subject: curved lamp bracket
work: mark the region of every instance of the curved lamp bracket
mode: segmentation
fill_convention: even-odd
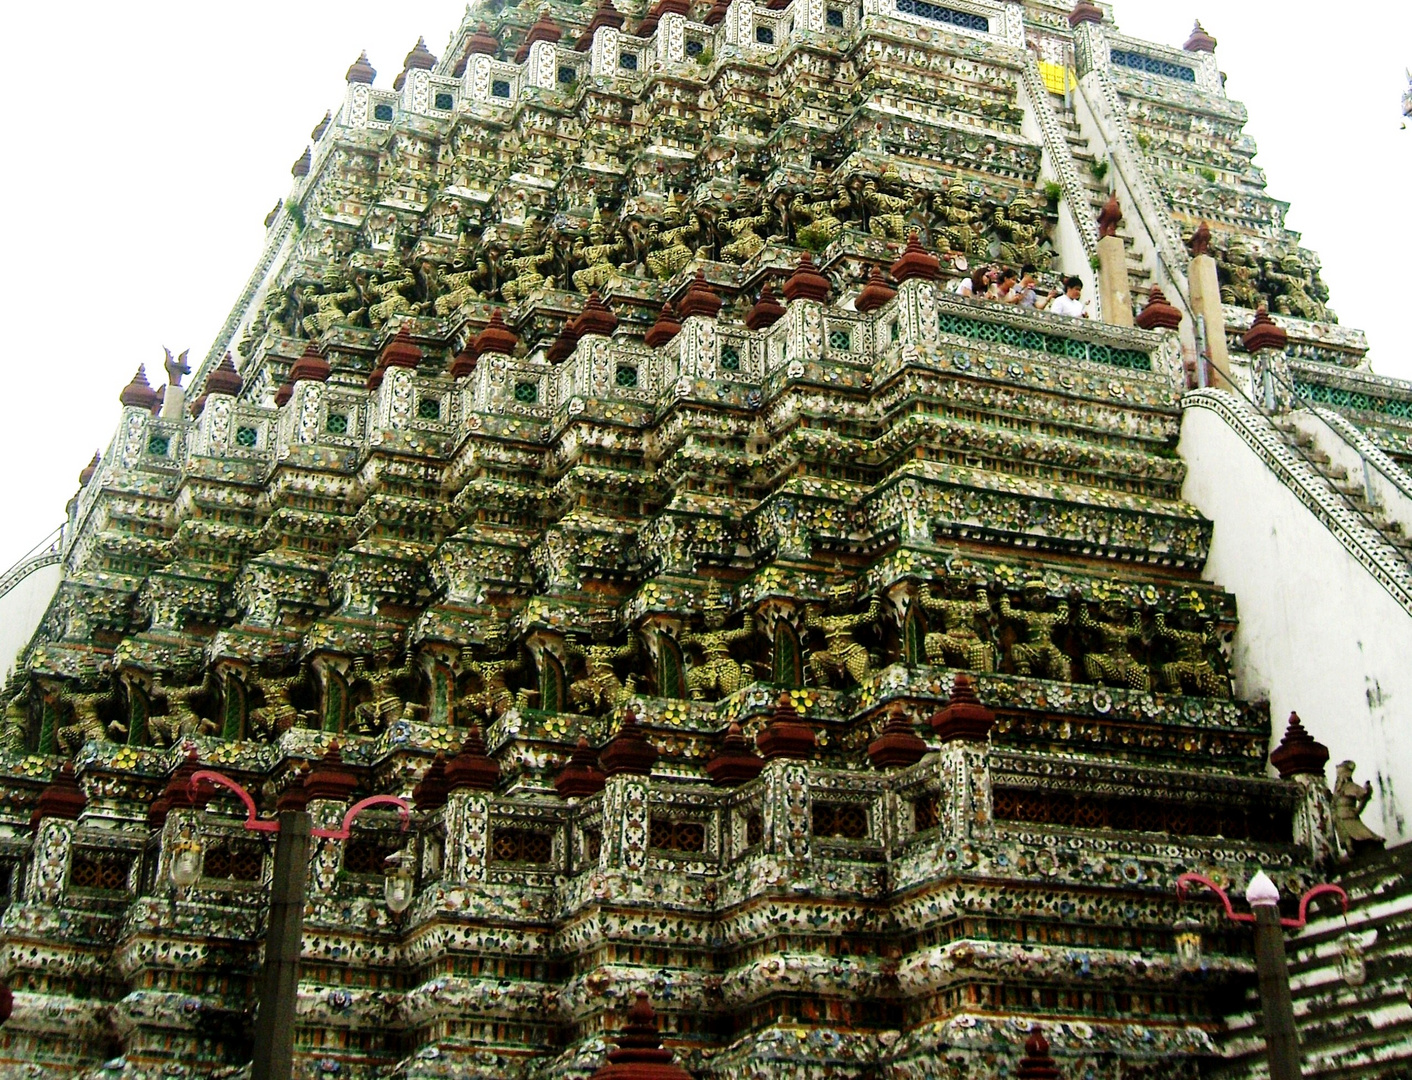
[[[1204,885],[1218,895],[1229,919],[1239,922],[1255,922],[1254,914],[1235,912],[1225,890],[1205,876],[1188,872],[1180,875],[1177,880],[1177,891],[1179,898],[1185,899],[1188,884]],[[1285,928],[1298,930],[1304,928],[1307,923],[1308,906],[1313,899],[1320,895],[1331,894],[1339,896],[1345,916],[1348,910],[1348,898],[1346,892],[1339,886],[1328,882],[1314,886],[1300,898],[1298,919],[1281,918],[1280,923]]]

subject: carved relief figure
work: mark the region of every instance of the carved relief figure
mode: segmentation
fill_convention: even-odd
[[[1342,844],[1354,854],[1367,847],[1382,847],[1384,838],[1373,832],[1361,820],[1361,815],[1371,799],[1372,789],[1370,784],[1359,785],[1353,778],[1356,767],[1354,761],[1344,761],[1337,766],[1333,795],[1333,808],[1335,828]]]
[[[1142,612],[1134,610],[1125,621],[1126,607],[1121,603],[1109,601],[1102,604],[1096,619],[1087,604],[1080,605],[1078,623],[1080,628],[1089,632],[1096,639],[1083,654],[1083,663],[1086,676],[1090,681],[1141,691],[1150,690],[1151,682],[1147,669],[1133,657],[1129,649],[1129,643],[1142,645]]]
[[[1219,656],[1219,640],[1213,623],[1188,610],[1177,613],[1183,625],[1175,628],[1168,625],[1164,614],[1160,612],[1155,616],[1154,627],[1156,638],[1173,646],[1176,658],[1160,666],[1160,678],[1165,689],[1178,693],[1185,692],[1223,698],[1230,697],[1230,681],[1213,666],[1209,657]]]
[[[1012,607],[1008,594],[1002,594],[1000,601],[1000,614],[1003,619],[1017,625],[1021,636],[1010,649],[1015,672],[1020,675],[1034,675],[1057,680],[1068,680],[1071,676],[1069,659],[1054,642],[1053,636],[1056,629],[1068,622],[1070,612],[1067,600],[1060,600],[1053,612],[1043,610],[1047,604],[1047,587],[1043,581],[1030,581],[1025,584],[1023,607]]]
[[[982,672],[993,671],[995,666],[995,650],[991,642],[982,639],[975,626],[976,618],[990,616],[990,598],[984,586],[977,586],[975,600],[936,596],[929,581],[921,587],[918,598],[924,610],[935,619],[934,628],[925,634],[924,645],[928,663]]]
[[[683,646],[700,648],[703,661],[688,668],[687,687],[690,698],[695,701],[713,700],[730,695],[753,680],[753,670],[749,664],[736,661],[730,654],[731,644],[750,640],[755,632],[753,617],[747,611],[742,628],[735,630],[725,630],[727,609],[719,603],[709,602],[703,605],[704,631],[683,635]]]
[[[873,666],[867,649],[855,640],[853,633],[877,622],[881,612],[881,600],[875,596],[871,598],[867,611],[861,614],[849,614],[856,595],[856,585],[852,582],[837,584],[830,589],[830,614],[816,607],[811,608],[806,617],[806,629],[820,631],[825,638],[826,648],[809,654],[809,668],[816,684],[826,685],[833,679],[850,679],[856,683],[863,682]]]
[[[569,686],[569,702],[574,711],[598,715],[612,709],[631,698],[636,692],[636,674],[630,674],[626,682],[620,679],[614,667],[615,662],[637,657],[638,643],[636,636],[631,636],[624,646],[614,646],[600,641],[590,645],[581,644],[571,639],[565,642],[564,653],[567,658],[582,660],[585,672]]]
[[[473,714],[484,717],[487,722],[492,722],[513,706],[525,707],[528,691],[520,690],[518,695],[508,687],[508,678],[523,671],[524,663],[517,650],[516,655],[508,659],[488,660],[472,660],[463,651],[462,662],[464,670],[480,679],[481,689],[459,698],[456,703],[457,719]],[[493,656],[504,651],[504,638],[494,635],[486,640],[486,653]]]

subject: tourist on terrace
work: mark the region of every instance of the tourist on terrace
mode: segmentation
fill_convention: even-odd
[[[961,296],[976,298],[985,298],[994,279],[992,270],[984,267],[977,267],[968,278],[962,280],[957,292]]]
[[[1018,276],[1014,270],[1007,267],[1002,270],[996,288],[994,299],[1007,304],[1016,304],[1020,302],[1021,296]]]
[[[1055,314],[1078,318],[1088,316],[1081,298],[1083,286],[1082,280],[1075,276],[1069,276],[1064,281],[1065,290],[1063,295],[1054,299],[1050,302],[1048,310]]]
[[[1060,295],[1058,291],[1052,290],[1044,297],[1038,296],[1037,268],[1030,264],[1026,264],[1021,270],[1021,277],[1017,290],[1019,298],[1017,302],[1020,307],[1035,310],[1042,310],[1054,299]]]

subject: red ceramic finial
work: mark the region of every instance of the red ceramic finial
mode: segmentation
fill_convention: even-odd
[[[80,487],[86,487],[92,480],[100,464],[100,455],[96,450],[91,460],[84,468],[79,475],[79,481]]]
[[[575,50],[581,52],[586,51],[591,47],[595,32],[599,28],[605,26],[616,29],[622,28],[625,16],[615,8],[611,0],[600,0],[599,4],[586,27],[577,39],[574,46]]]
[[[763,767],[764,762],[752,749],[743,734],[741,726],[733,721],[729,726],[720,748],[706,765],[706,770],[713,783],[725,786],[734,786],[755,778]]]
[[[987,738],[996,718],[994,712],[981,704],[975,693],[973,684],[969,676],[963,673],[957,673],[948,705],[933,715],[930,722],[933,729],[944,742],[960,739],[969,740],[983,740]]]
[[[881,769],[910,766],[920,760],[927,752],[926,743],[915,733],[914,726],[905,709],[900,703],[894,703],[889,707],[888,718],[878,738],[868,745],[868,754],[873,766]]]
[[[539,41],[558,42],[562,36],[562,30],[553,19],[547,7],[542,9],[536,22],[529,31],[523,43],[515,54],[515,63],[522,63],[528,58],[531,47],[534,43]]]
[[[35,828],[43,818],[57,818],[76,821],[86,807],[86,798],[75,777],[72,762],[66,761],[53,775],[50,782],[41,791],[29,822],[31,829]]]
[[[204,394],[222,394],[230,396],[239,396],[243,383],[233,361],[232,355],[228,351],[218,366],[206,377],[203,389]]]
[[[759,298],[746,314],[745,323],[750,330],[759,330],[771,326],[784,315],[784,308],[776,299],[770,284],[767,280],[761,290]]]
[[[564,324],[555,340],[546,352],[546,360],[555,365],[564,363],[572,356],[577,346],[578,336],[573,327],[573,320]]]
[[[412,795],[414,808],[419,811],[434,811],[440,809],[446,805],[449,787],[447,776],[447,764],[443,755],[438,753],[413,789]]]
[[[274,397],[274,403],[277,408],[281,408],[291,400],[293,393],[293,385],[291,381],[286,381],[277,388]]]
[[[1330,755],[1328,748],[1314,739],[1304,728],[1297,713],[1291,712],[1286,731],[1279,746],[1270,755],[1270,760],[1282,777],[1286,779],[1298,775],[1322,776]]]
[[[1185,51],[1194,52],[1214,53],[1218,42],[1205,31],[1198,19],[1194,24],[1192,32],[1183,47]]]
[[[502,310],[498,308],[493,311],[489,322],[473,340],[470,346],[470,351],[476,359],[488,353],[512,356],[519,343],[519,339],[504,321]]]
[[[1136,325],[1143,329],[1151,330],[1161,328],[1177,330],[1183,317],[1179,309],[1169,303],[1160,287],[1154,284],[1150,290],[1146,304],[1135,320]]]
[[[1103,10],[1088,0],[1078,0],[1069,15],[1068,20],[1071,28],[1076,28],[1083,23],[1090,23],[1101,24],[1103,20]]]
[[[323,357],[316,342],[310,341],[306,346],[304,353],[296,360],[289,373],[289,382],[292,390],[292,384],[301,381],[313,381],[326,382],[331,374],[331,366]]]
[[[553,781],[560,798],[585,797],[595,794],[604,788],[606,776],[599,766],[598,755],[590,746],[586,737],[580,736],[576,747],[567,763]]]
[[[591,1075],[589,1080],[690,1080],[689,1074],[674,1062],[674,1053],[662,1046],[655,1013],[645,992],[638,990],[634,1003],[628,1011],[626,1024],[615,1037],[616,1048],[608,1053],[606,1063]]]
[[[807,759],[816,748],[816,736],[813,728],[802,720],[794,706],[789,692],[785,691],[779,696],[769,721],[757,737],[757,746],[762,756],[767,760],[778,758]]]
[[[446,766],[448,793],[463,789],[484,790],[494,790],[498,783],[500,775],[500,768],[497,762],[488,756],[479,724],[473,722],[459,753]]]
[[[707,25],[714,26],[724,21],[732,0],[714,0],[713,6],[709,10],[702,21]]]
[[[311,132],[310,137],[312,141],[316,142],[320,140],[331,124],[332,120],[331,111],[326,111],[325,115],[314,128]]]
[[[649,775],[659,756],[659,752],[647,739],[637,720],[635,712],[629,708],[624,714],[619,731],[607,744],[598,758],[606,777],[622,774]]]
[[[1049,1053],[1049,1045],[1038,1026],[1034,1026],[1025,1044],[1025,1054],[1016,1073],[1018,1080],[1060,1080],[1060,1073]]]
[[[1265,305],[1261,304],[1258,308],[1252,324],[1243,336],[1242,340],[1246,351],[1252,354],[1264,350],[1282,350],[1286,348],[1288,339],[1287,332],[1272,320]]]
[[[1194,257],[1207,255],[1212,236],[1208,223],[1201,221],[1188,242],[1189,253]]]
[[[714,291],[706,278],[704,269],[698,269],[687,291],[680,302],[678,309],[683,319],[694,316],[713,318],[717,316],[722,305],[721,297]]]
[[[312,153],[311,148],[307,147],[303,153],[291,167],[291,174],[297,178],[307,176],[310,172],[312,161]]]
[[[649,347],[655,348],[665,344],[674,338],[681,329],[681,323],[677,318],[671,302],[664,303],[657,319],[644,337],[644,343]]]
[[[878,267],[873,266],[864,287],[855,300],[855,310],[861,313],[866,313],[880,308],[896,297],[896,290],[887,284]]]
[[[806,251],[801,256],[795,269],[784,285],[782,291],[787,301],[803,300],[824,303],[828,301],[831,289],[829,279],[817,269],[810,254]]]
[[[346,82],[351,83],[371,85],[376,77],[376,71],[370,63],[365,49],[356,61],[351,65],[346,74]]]
[[[591,291],[588,299],[580,313],[573,322],[573,329],[577,338],[592,335],[611,336],[618,324],[617,316],[602,302],[597,291]]]
[[[158,394],[151,386],[146,377],[144,365],[140,365],[129,384],[120,393],[120,401],[122,405],[150,410],[159,400]]]
[[[1101,239],[1116,235],[1118,226],[1123,219],[1122,211],[1115,191],[1110,193],[1109,198],[1102,208],[1097,221],[1099,238]]]
[[[918,232],[914,229],[909,235],[906,247],[903,253],[891,266],[890,271],[892,278],[899,283],[912,279],[935,280],[940,277],[940,260],[922,246]]]
[[[384,347],[377,364],[382,368],[401,367],[415,370],[423,358],[423,352],[411,339],[409,323],[404,321],[396,334]]]
[[[304,781],[304,793],[307,800],[325,799],[346,801],[357,787],[357,777],[343,765],[340,745],[336,740],[331,742],[324,756],[316,762]]]

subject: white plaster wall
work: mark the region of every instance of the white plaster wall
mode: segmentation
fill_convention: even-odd
[[[1337,763],[1348,758],[1357,762],[1356,780],[1373,783],[1375,795],[1362,820],[1393,844],[1412,838],[1412,619],[1222,419],[1208,408],[1190,408],[1184,413],[1179,451],[1189,470],[1182,495],[1214,522],[1213,543],[1203,576],[1235,594],[1240,626],[1234,640],[1233,673],[1240,697],[1270,700],[1275,745],[1282,736],[1289,712],[1297,710],[1307,730],[1330,749],[1329,779]]]
[[[62,565],[56,562],[31,572],[0,598],[0,676],[8,678],[20,653],[30,641],[53,597],[61,579]]]

